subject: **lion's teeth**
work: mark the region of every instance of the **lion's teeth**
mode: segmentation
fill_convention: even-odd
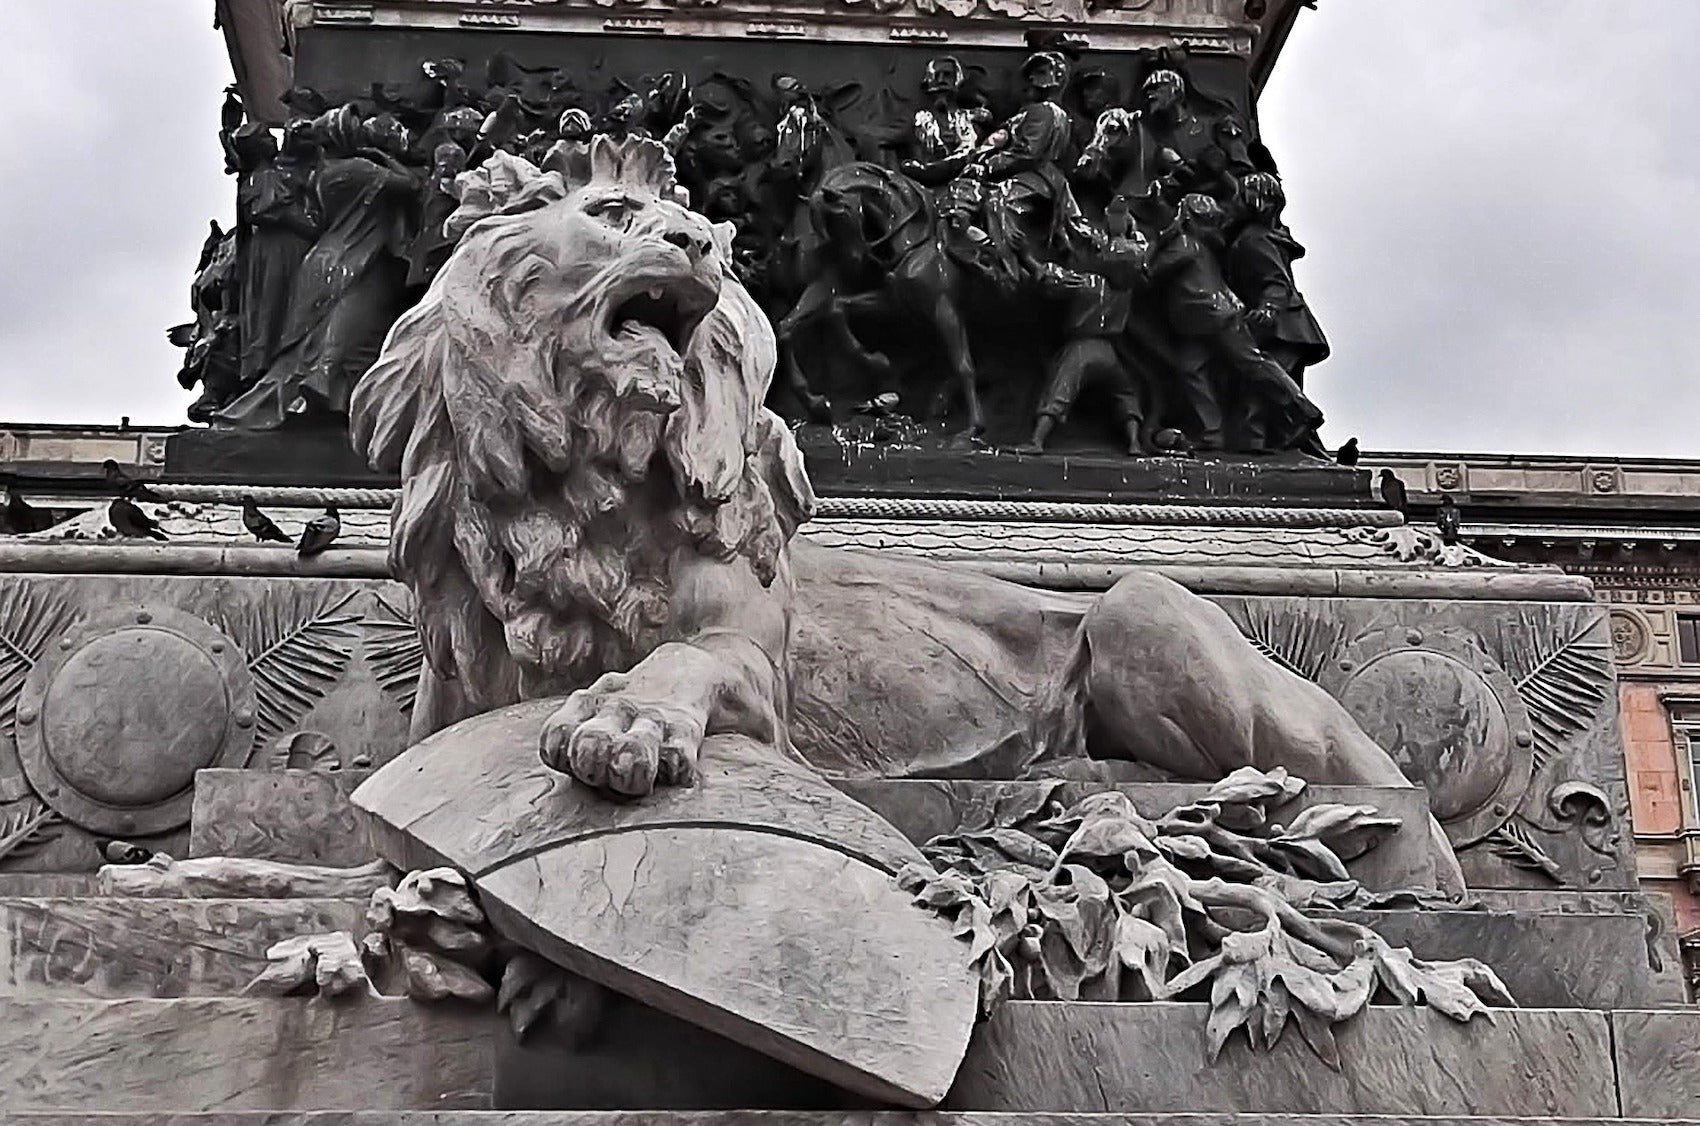
[[[648,292],[648,296],[651,300],[660,301],[664,295],[664,289],[660,286],[654,286]]]

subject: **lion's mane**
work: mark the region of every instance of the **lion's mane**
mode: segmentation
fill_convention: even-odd
[[[599,289],[615,283],[641,248],[642,230],[626,239],[584,216],[585,193],[621,191],[669,222],[709,224],[675,203],[671,159],[653,141],[599,138],[585,150],[564,154],[547,173],[503,153],[461,179],[461,242],[421,302],[398,321],[352,399],[353,441],[376,469],[401,474],[402,490],[392,514],[391,570],[413,589],[427,660],[435,675],[453,682],[466,713],[584,685],[602,672],[627,668],[651,649],[670,619],[670,563],[685,549],[728,563],[746,561],[765,585],[773,581],[790,535],[812,510],[813,496],[788,429],[762,405],[776,356],[772,331],[760,309],[725,267],[730,234],[715,229],[712,267],[722,273],[718,299],[680,357],[647,338],[603,332],[591,314]]]

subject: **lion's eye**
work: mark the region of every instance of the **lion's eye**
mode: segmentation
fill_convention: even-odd
[[[642,209],[641,201],[629,197],[615,196],[591,202],[586,206],[586,211],[611,226],[624,230],[629,229],[635,213]]]

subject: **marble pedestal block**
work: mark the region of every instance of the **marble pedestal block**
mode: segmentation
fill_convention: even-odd
[[[340,1005],[312,999],[225,999],[84,1001],[0,1001],[0,1120],[12,1111],[151,1111],[481,1109],[488,1106],[492,1048],[499,1023],[494,1015],[396,1000],[363,999]]]
[[[342,930],[362,934],[364,903],[348,900],[220,900],[81,897],[62,899],[0,899],[0,998],[18,999],[224,997],[235,996],[267,966],[265,952],[272,944],[295,936]]]
[[[1343,1067],[1336,1073],[1320,1063],[1292,1028],[1269,1053],[1254,1053],[1237,1033],[1214,1066],[1205,1060],[1205,1006],[1165,1004],[1076,1004],[1017,1002],[1006,1005],[978,1029],[946,1106],[966,1110],[1168,1113],[1253,1111],[1298,1114],[1398,1115],[1614,1116],[1618,1111],[1608,1016],[1577,1010],[1494,1010],[1493,1018],[1459,1026],[1432,1010],[1375,1006],[1335,1028]]]

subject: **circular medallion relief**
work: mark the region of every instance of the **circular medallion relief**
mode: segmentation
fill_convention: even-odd
[[[1508,818],[1531,784],[1533,738],[1528,715],[1508,675],[1479,648],[1444,631],[1422,637],[1416,644],[1406,630],[1387,630],[1356,642],[1328,686],[1361,727],[1392,755],[1408,779],[1427,790],[1432,811],[1457,847],[1482,839]]]
[[[73,823],[94,832],[144,835],[177,829],[189,819],[195,771],[206,767],[245,765],[253,737],[254,699],[251,681],[234,643],[204,621],[173,610],[133,607],[92,617],[63,638],[52,658],[37,665],[20,695],[17,727],[20,757],[27,778],[43,800]]]
[[[1610,636],[1615,657],[1619,662],[1628,663],[1638,661],[1645,657],[1650,643],[1650,631],[1645,621],[1638,615],[1626,610],[1614,609],[1609,614]]]

